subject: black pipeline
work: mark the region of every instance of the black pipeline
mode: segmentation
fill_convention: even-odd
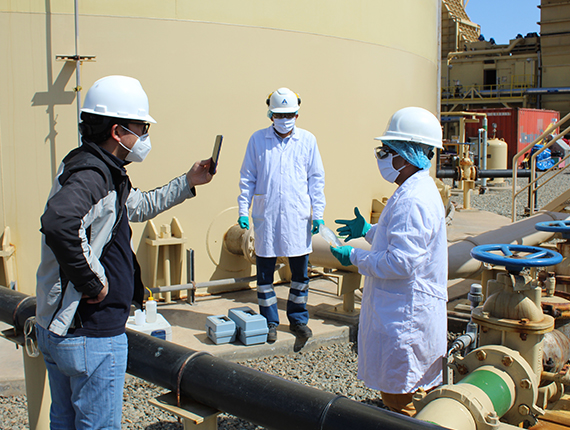
[[[385,430],[411,430],[442,429],[436,425],[370,406],[330,393],[322,391],[232,363],[203,352],[196,352],[185,347],[131,330],[127,330],[129,349],[127,370],[130,374],[171,390],[181,396],[191,398],[201,403],[236,416],[258,425],[278,430],[345,430],[349,428]],[[34,298],[0,286],[0,319],[7,324],[23,327],[22,317],[33,315],[29,306]]]
[[[497,169],[495,170],[477,170],[477,178],[512,178],[513,174],[513,169]],[[449,178],[451,179],[460,180],[461,176],[461,172],[458,167],[457,169],[443,169],[437,170],[436,175],[437,178]],[[522,178],[529,178],[531,175],[531,170],[525,169],[517,170],[517,177]]]

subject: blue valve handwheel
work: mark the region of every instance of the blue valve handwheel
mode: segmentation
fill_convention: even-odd
[[[535,224],[535,228],[540,231],[552,232],[557,233],[561,233],[564,239],[570,238],[570,220],[557,220],[555,221],[550,221],[540,222]]]
[[[508,272],[517,272],[526,267],[542,267],[555,265],[561,262],[563,258],[558,252],[538,247],[522,245],[508,244],[488,244],[474,247],[471,251],[471,256],[480,261],[492,264],[505,266]],[[502,253],[503,255],[492,253],[497,251]]]

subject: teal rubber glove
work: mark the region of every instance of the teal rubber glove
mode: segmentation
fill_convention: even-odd
[[[347,236],[344,241],[346,242],[349,240],[361,237],[364,237],[371,227],[371,225],[364,220],[357,207],[354,207],[354,213],[356,218],[352,220],[346,220],[340,219],[334,221],[338,224],[345,224],[344,226],[337,228],[337,232],[338,232],[340,236]]]
[[[244,229],[249,230],[249,218],[246,216],[240,216],[238,219],[238,223],[241,228]]]
[[[324,221],[322,220],[313,220],[312,223],[312,227],[313,225],[311,232],[313,235],[319,233],[319,227],[320,225],[324,225]]]
[[[347,246],[335,247],[337,248],[330,246],[330,250],[334,257],[344,266],[348,266],[352,265],[351,261],[350,260],[350,255],[353,248],[353,247],[346,245]]]

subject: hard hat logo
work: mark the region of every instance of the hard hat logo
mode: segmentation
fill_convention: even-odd
[[[282,104],[286,104],[284,105],[288,104],[286,99],[285,98],[282,102]]]

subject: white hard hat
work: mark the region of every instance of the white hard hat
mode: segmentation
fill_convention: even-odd
[[[432,113],[425,109],[418,107],[407,107],[397,111],[391,118],[383,136],[377,137],[374,140],[392,140],[413,142],[441,149],[443,148],[442,139],[442,131],[440,122]]]
[[[280,88],[269,95],[266,101],[270,111],[276,113],[292,113],[298,111],[301,100],[298,95],[287,88]]]
[[[95,82],[86,95],[81,112],[91,113],[96,115],[155,123],[157,122],[149,115],[149,107],[148,98],[139,81],[131,77],[115,75],[102,78]]]

